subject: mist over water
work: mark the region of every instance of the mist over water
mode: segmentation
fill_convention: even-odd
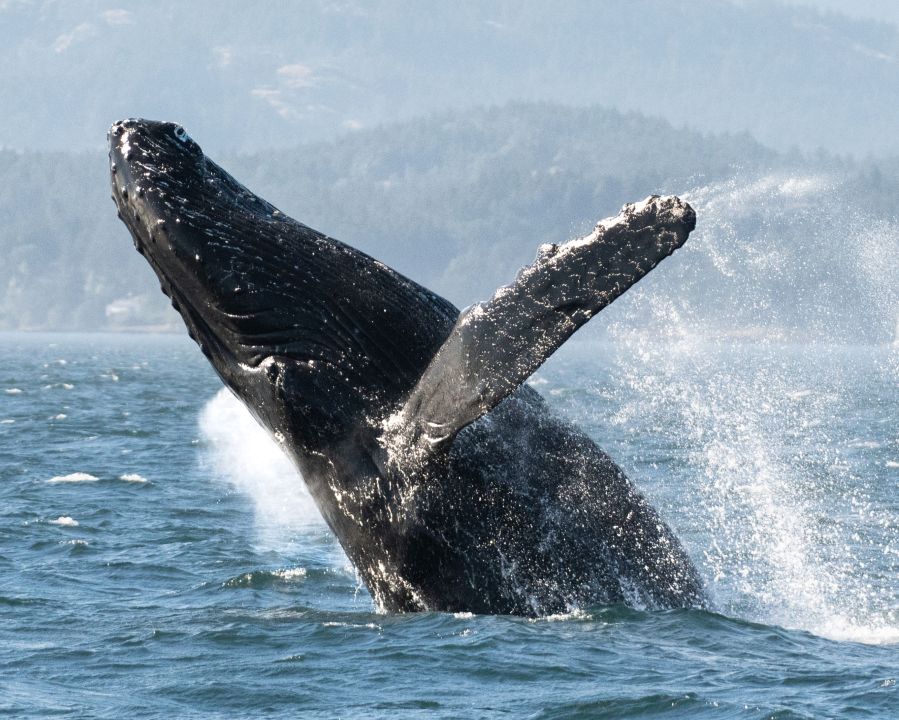
[[[610,369],[614,395],[623,402],[609,422],[627,429],[639,424],[665,441],[679,462],[666,464],[668,491],[686,496],[684,512],[675,519],[689,538],[707,581],[715,609],[729,616],[806,630],[831,638],[884,643],[899,642],[895,579],[899,564],[896,535],[897,509],[893,499],[898,477],[894,465],[899,443],[888,417],[890,408],[877,401],[881,391],[894,385],[879,369],[868,348],[806,347],[752,344],[739,349],[700,341],[661,345],[628,342],[617,348]]]

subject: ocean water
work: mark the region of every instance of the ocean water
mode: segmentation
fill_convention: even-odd
[[[603,718],[746,718],[899,717],[899,348],[649,338],[621,332],[607,343],[572,341],[530,381],[559,411],[584,427],[636,481],[681,537],[705,578],[715,611],[657,611],[619,606],[580,608],[566,615],[538,619],[429,613],[390,616],[378,612],[286,460],[220,384],[195,346],[183,337],[0,334],[0,713],[16,717]]]

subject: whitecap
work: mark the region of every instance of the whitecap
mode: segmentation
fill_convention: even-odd
[[[80,539],[69,539],[71,540],[60,541],[59,545],[60,544],[65,545],[82,546],[86,546],[89,544],[86,540]]]
[[[6,394],[11,395],[18,395],[23,393],[23,392],[20,388],[16,388],[15,387],[11,388],[8,388],[5,390]]]
[[[846,621],[840,618],[832,618],[820,626],[810,629],[815,634],[833,640],[845,642],[854,642],[871,645],[899,645],[899,628],[882,624],[864,625]]]
[[[14,424],[16,421],[13,419],[2,419],[4,420],[0,420],[0,424]]]
[[[308,573],[304,567],[297,567],[293,568],[279,570],[273,573],[275,576],[283,580],[287,581],[305,577]]]
[[[71,483],[92,482],[96,482],[99,478],[90,474],[82,472],[75,472],[67,475],[55,476],[48,480],[49,483]]]
[[[126,473],[119,476],[119,479],[126,482],[135,483],[147,483],[148,481],[146,478],[139,474],[135,473]]]
[[[63,413],[60,413],[50,419],[57,420],[63,420],[67,418],[67,415]]]
[[[79,526],[79,522],[71,517],[69,516],[61,516],[54,520],[49,520],[50,524],[58,525],[60,526],[75,527]]]
[[[886,461],[885,466],[888,468],[899,468],[899,461],[894,461],[890,460],[892,461]]]
[[[580,608],[576,608],[567,612],[561,613],[556,613],[529,619],[530,622],[562,622],[574,620],[590,620],[592,616]]]
[[[455,619],[470,619],[474,617],[474,613],[470,612],[457,612],[452,614]]]

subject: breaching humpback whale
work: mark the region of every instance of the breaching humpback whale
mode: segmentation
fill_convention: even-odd
[[[535,262],[488,300],[459,312],[452,304],[372,258],[294,220],[248,190],[209,158],[178,124],[132,119],[114,123],[109,132],[113,198],[139,252],[147,259],[189,331],[222,379],[296,463],[317,505],[381,609],[388,611],[432,610],[541,615],[587,605],[623,602],[652,607],[683,607],[705,603],[699,575],[677,538],[625,475],[587,435],[556,416],[525,380],[578,328],[684,243],[695,224],[694,210],[677,198],[652,196],[599,223],[588,237],[540,247]]]

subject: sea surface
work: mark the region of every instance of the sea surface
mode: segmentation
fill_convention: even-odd
[[[899,348],[649,338],[623,335],[612,342],[571,342],[530,381],[558,411],[583,426],[641,487],[680,536],[705,578],[714,611],[658,611],[620,606],[575,608],[568,614],[537,619],[433,613],[388,615],[378,612],[287,461],[222,386],[193,343],[180,336],[0,334],[0,714],[17,717],[192,718],[294,717],[313,718],[897,718],[899,709]]]

